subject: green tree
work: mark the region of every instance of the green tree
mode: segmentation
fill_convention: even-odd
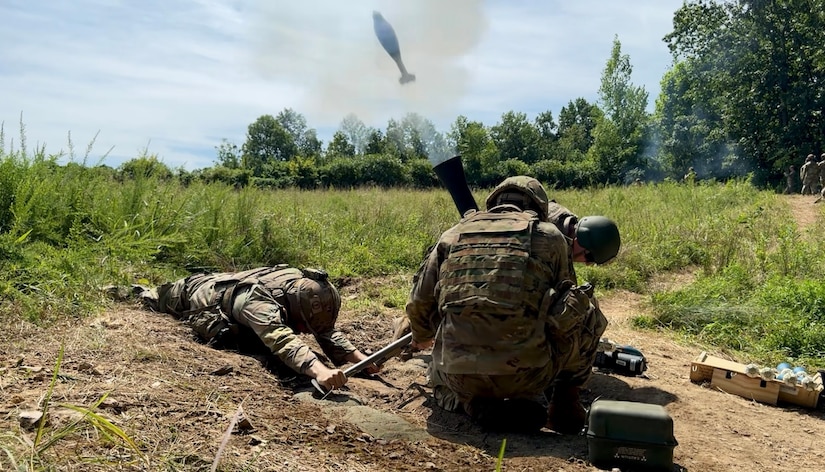
[[[439,133],[431,121],[416,113],[407,113],[400,120],[390,119],[387,124],[386,133],[387,152],[399,158],[404,162],[415,159],[439,158],[448,153],[446,141],[443,135]]]
[[[540,159],[540,144],[541,138],[539,132],[533,124],[528,121],[525,113],[509,111],[502,115],[501,121],[490,128],[490,135],[500,154],[500,160],[517,159],[529,164],[536,162]]]
[[[387,141],[384,135],[380,130],[372,128],[370,129],[366,145],[364,151],[365,155],[380,154],[385,152],[387,145]]]
[[[585,155],[593,143],[593,130],[604,115],[597,105],[589,103],[585,98],[577,98],[575,101],[571,100],[567,106],[562,107],[560,113],[557,133],[560,156],[563,160],[575,159],[579,156]]]
[[[400,123],[391,117],[388,121],[384,137],[384,152],[389,154],[403,161],[407,159],[407,152],[404,133]]]
[[[489,157],[497,154],[495,146],[482,122],[469,120],[466,116],[460,115],[451,126],[451,129],[447,136],[448,140],[448,146],[462,156],[462,161],[468,183],[472,185],[478,185],[484,180],[485,168],[491,166],[492,162],[486,162]]]
[[[297,154],[307,157],[320,155],[322,147],[322,143],[317,137],[316,130],[308,127],[306,119],[303,115],[290,108],[284,108],[275,118],[278,123],[289,133],[298,149]]]
[[[689,62],[689,72],[694,75],[694,90],[706,89],[717,95],[723,130],[729,141],[736,144],[741,155],[749,161],[757,182],[779,181],[783,169],[809,152],[821,149],[825,138],[825,122],[822,118],[825,100],[821,85],[821,78],[825,69],[825,51],[819,46],[825,42],[825,0],[736,1],[724,2],[694,0],[684,4],[674,15],[674,30],[664,38],[676,60]]]
[[[356,148],[348,139],[347,135],[340,130],[335,132],[331,141],[327,148],[327,155],[331,157],[339,157],[343,156],[348,157],[353,157],[356,153]]]
[[[370,138],[370,129],[354,114],[350,113],[342,119],[339,129],[353,146],[354,146],[356,154],[364,154]]]
[[[241,150],[239,146],[224,139],[223,139],[220,145],[216,146],[218,164],[229,169],[236,169],[240,168],[242,156]]]
[[[298,148],[292,135],[271,115],[264,115],[248,126],[246,141],[243,146],[243,153],[242,164],[243,168],[251,170],[256,177],[265,176],[265,170],[271,161],[288,161],[298,154]]]
[[[597,123],[593,133],[594,142],[589,151],[588,155],[598,163],[604,182],[623,182],[628,171],[646,167],[643,156],[643,143],[649,119],[646,109],[648,94],[642,86],[634,86],[630,80],[632,69],[629,56],[621,53],[621,43],[615,36],[610,57],[603,72],[599,94],[600,107],[604,113],[604,118]]]
[[[538,160],[555,159],[557,154],[558,127],[553,116],[552,112],[548,110],[540,113],[536,116],[534,125],[538,133],[539,139]]]
[[[659,158],[665,173],[678,181],[693,166],[701,176],[722,177],[729,173],[735,158],[733,146],[728,142],[716,94],[710,92],[710,87],[699,86],[697,82],[702,80],[702,75],[691,70],[696,64],[687,60],[674,65],[662,78],[661,93],[657,99],[654,120],[660,143]]]

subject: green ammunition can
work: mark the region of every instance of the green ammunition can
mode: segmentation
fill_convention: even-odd
[[[673,471],[673,450],[678,443],[674,436],[672,419],[665,409],[659,405],[638,402],[603,400],[598,399],[592,403],[588,416],[587,440],[590,462],[596,467],[608,469],[618,467],[622,470]]]

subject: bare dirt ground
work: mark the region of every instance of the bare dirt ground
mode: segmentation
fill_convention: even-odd
[[[44,332],[24,324],[6,327],[6,342],[0,348],[0,431],[6,431],[0,444],[21,459],[36,433],[20,429],[19,412],[42,408],[62,342],[66,348],[50,405],[49,424],[53,432],[77,416],[62,404],[90,406],[105,394],[109,395],[97,410],[131,437],[138,446],[140,454],[89,429],[62,439],[44,453],[61,470],[210,470],[218,455],[219,470],[360,471],[410,470],[493,471],[503,435],[483,433],[464,417],[435,408],[426,385],[425,354],[405,362],[392,358],[376,378],[353,378],[343,390],[323,401],[312,398],[310,382],[280,369],[265,357],[210,348],[195,341],[187,329],[169,317],[122,305],[97,317],[66,322]],[[701,350],[667,334],[633,329],[628,320],[645,311],[645,296],[627,292],[616,292],[601,298],[601,307],[610,320],[607,337],[640,348],[649,360],[648,378],[594,373],[584,399],[588,403],[597,397],[662,404],[674,418],[676,440],[674,471],[825,471],[825,457],[818,446],[825,435],[824,412],[787,406],[768,406],[689,382],[689,364]],[[561,436],[545,430],[540,435],[508,435],[503,471],[595,471],[589,462],[585,436]],[[347,305],[388,280],[360,279],[344,281],[341,290],[344,305],[339,325],[361,349],[378,350],[392,335],[391,319],[402,314],[402,308],[381,308],[366,313],[347,310]],[[801,226],[809,225],[821,216],[811,197],[785,196]],[[691,279],[690,272],[657,279],[658,287],[677,286]],[[0,453],[0,470],[9,463]]]

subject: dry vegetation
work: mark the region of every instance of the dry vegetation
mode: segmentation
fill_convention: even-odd
[[[13,456],[22,470],[165,470],[208,471],[219,458],[217,470],[330,471],[419,470],[493,470],[503,436],[483,433],[463,417],[433,408],[425,382],[424,359],[391,360],[377,379],[353,378],[348,388],[322,402],[313,399],[307,380],[282,371],[265,356],[214,350],[193,340],[187,329],[168,317],[124,306],[85,321],[61,322],[47,332],[30,332],[0,349],[2,406],[3,447],[9,454],[0,460],[6,469]],[[816,470],[816,442],[825,432],[822,412],[762,405],[688,382],[688,365],[699,350],[662,334],[631,329],[627,320],[644,310],[643,296],[621,291],[602,298],[603,307],[612,321],[607,335],[642,348],[650,360],[649,380],[595,373],[585,398],[589,402],[598,396],[663,404],[675,418],[677,471],[737,471],[744,464],[761,471]],[[591,471],[584,436],[559,436],[549,431],[535,436],[509,435],[502,469],[510,471]],[[86,422],[34,459],[27,445],[36,433],[21,429],[17,421],[21,410],[42,408],[62,342],[66,349],[51,401],[46,438],[79,416],[61,404],[91,406],[107,395],[95,410],[123,430],[137,446],[137,451],[118,438],[108,438]],[[390,337],[391,318],[401,313],[401,307],[369,308],[361,303],[365,297],[378,296],[393,279],[350,279],[342,290],[345,308],[340,324],[357,344],[375,350]],[[689,274],[657,281],[661,285],[684,282]]]

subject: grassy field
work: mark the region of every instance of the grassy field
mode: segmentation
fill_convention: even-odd
[[[75,164],[61,165],[41,153],[29,157],[18,152],[0,155],[0,312],[5,322],[24,320],[44,326],[61,317],[82,317],[108,306],[99,288],[108,284],[156,284],[201,270],[228,270],[280,263],[325,268],[333,278],[411,275],[440,233],[458,220],[458,214],[446,190],[370,189],[309,191],[288,190],[236,189],[219,184],[181,185],[177,180],[140,176],[120,180],[111,170]],[[624,243],[618,260],[605,267],[580,267],[579,278],[594,282],[601,292],[619,289],[650,295],[652,315],[634,320],[639,329],[669,329],[696,341],[733,351],[750,361],[773,362],[789,358],[810,366],[825,367],[825,286],[821,282],[825,233],[821,217],[812,229],[800,231],[779,195],[757,189],[744,180],[691,186],[669,182],[629,187],[613,187],[576,191],[549,191],[551,196],[580,215],[606,214],[619,223]],[[659,293],[649,288],[651,280],[663,274],[687,271],[696,273],[690,284]],[[392,305],[403,306],[409,277],[398,277],[386,296]],[[482,205],[488,190],[476,190],[475,198]]]

